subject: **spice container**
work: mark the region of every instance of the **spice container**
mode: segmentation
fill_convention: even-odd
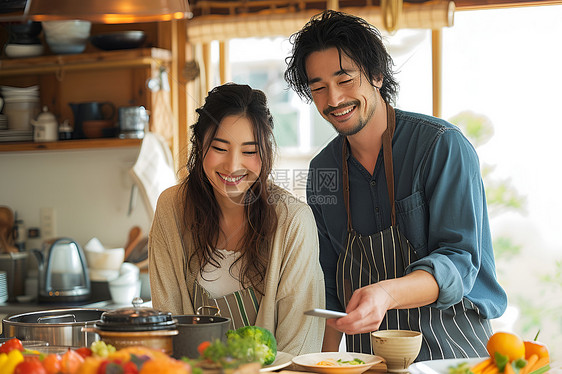
[[[68,140],[72,139],[72,128],[69,124],[67,119],[59,126],[59,140]]]

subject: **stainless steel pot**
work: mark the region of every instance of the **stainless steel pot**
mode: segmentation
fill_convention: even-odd
[[[98,309],[77,308],[75,309],[66,309],[48,310],[26,313],[11,315],[2,320],[4,337],[16,337],[21,340],[39,340],[48,342],[50,345],[74,347],[89,347],[92,342],[99,340],[99,335],[91,331],[83,331],[83,328],[93,326],[100,320],[101,316],[106,310],[102,309]]]

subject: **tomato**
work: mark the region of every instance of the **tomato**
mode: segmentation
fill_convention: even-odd
[[[81,364],[84,362],[84,358],[78,353],[72,349],[68,349],[66,353],[62,355],[61,364],[61,372],[64,374],[72,374],[76,373]]]
[[[199,344],[197,349],[199,354],[202,356],[203,356],[204,351],[212,344],[208,341],[203,341],[203,342]]]
[[[82,347],[74,350],[84,358],[92,356],[92,351],[90,348],[86,347]]]
[[[43,366],[46,370],[47,374],[56,374],[60,372],[62,368],[61,363],[61,356],[57,354],[48,354],[43,360]]]
[[[495,354],[496,352],[501,354],[507,356],[509,362],[525,357],[525,346],[523,341],[520,337],[515,334],[507,332],[495,332],[490,338],[487,344],[487,350],[490,355],[490,357],[495,358]]]
[[[19,339],[15,338],[13,338],[9,340],[0,345],[0,353],[8,353],[15,349],[16,349],[23,352],[23,347],[22,343]]]
[[[18,364],[15,368],[13,374],[48,374],[46,370],[43,366],[39,359],[35,360],[27,360],[28,359]]]

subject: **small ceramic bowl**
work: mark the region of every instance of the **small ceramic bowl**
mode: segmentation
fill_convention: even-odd
[[[6,56],[12,58],[16,58],[33,57],[42,55],[44,49],[42,44],[7,44],[5,47],[5,52]]]
[[[114,248],[110,249],[106,249],[102,251],[88,250],[87,248],[84,252],[86,257],[87,264],[90,269],[103,270],[111,270],[118,271],[123,263],[124,261],[125,253],[124,248]]]
[[[49,47],[54,54],[74,54],[81,53],[85,50],[90,34],[91,22],[79,20],[66,20],[62,21],[45,21],[41,23],[45,34],[45,38]]]
[[[381,357],[385,360],[387,367],[387,372],[406,372],[408,367],[412,364],[417,357],[420,351],[422,342],[422,332],[406,330],[380,330],[371,333],[371,341],[374,354]]]
[[[116,284],[112,281],[109,282],[109,288],[110,294],[114,303],[120,305],[130,305],[135,297],[140,297],[141,280],[138,280],[131,283],[125,284]]]

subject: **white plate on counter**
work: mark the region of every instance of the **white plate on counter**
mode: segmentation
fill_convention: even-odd
[[[421,361],[413,364],[408,367],[408,371],[412,374],[448,374],[448,370],[450,367],[454,367],[464,362],[465,362],[472,366],[480,362],[485,360],[487,358],[462,358],[458,359],[446,359],[426,361]]]
[[[275,371],[286,367],[291,364],[293,357],[294,356],[286,352],[278,351],[275,359],[273,363],[269,365],[265,366],[260,369],[260,372],[266,372]]]
[[[314,353],[298,356],[293,358],[293,363],[306,368],[311,371],[326,374],[359,374],[365,372],[373,366],[383,361],[381,357],[373,355],[367,354],[348,352],[324,352],[320,353]],[[364,364],[355,364],[331,366],[332,365],[318,365],[319,362],[324,361],[334,361],[341,360],[346,361],[351,361],[355,359],[359,359],[365,362]]]

